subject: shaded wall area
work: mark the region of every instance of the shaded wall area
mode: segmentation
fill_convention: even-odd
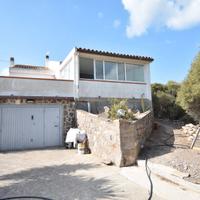
[[[112,98],[80,98],[79,101],[76,102],[76,108],[79,110],[83,110],[88,111],[88,102],[90,105],[90,112],[96,114],[98,114],[104,112],[104,106],[106,106],[110,107],[112,103]],[[142,111],[141,100],[142,99],[130,98],[132,99],[127,99],[127,104],[128,108],[132,109],[136,111]],[[144,105],[146,110],[150,109],[151,111],[152,107],[152,103],[150,100],[146,99],[144,99]]]

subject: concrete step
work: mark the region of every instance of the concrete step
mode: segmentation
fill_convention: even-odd
[[[149,168],[151,169],[152,173],[154,173],[164,177],[167,178],[167,177],[172,178],[176,177],[179,178],[178,181],[181,177],[181,179],[185,178],[189,176],[189,173],[184,173],[179,171],[175,169],[174,168],[159,164],[148,161],[147,163]],[[144,168],[145,170],[145,160],[138,160],[137,162],[138,166]]]
[[[199,136],[195,143],[193,148],[200,148],[200,134]]]
[[[169,200],[174,199],[179,200],[195,200],[200,199],[200,185],[194,184],[184,180],[181,178],[188,176],[188,174],[183,173],[176,170],[172,168],[157,164],[149,162],[148,163],[148,167],[150,168],[151,172],[151,177],[153,184],[153,193],[165,199]],[[137,184],[144,187],[148,190],[150,188],[150,184],[146,173],[145,166],[145,161],[139,161],[138,166],[126,167],[121,169],[121,174]]]

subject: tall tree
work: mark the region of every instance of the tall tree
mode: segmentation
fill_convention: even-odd
[[[200,52],[199,52],[192,62],[191,68],[186,78],[182,84],[180,89],[178,93],[177,101],[188,113],[188,114],[192,116],[195,120],[200,121]]]

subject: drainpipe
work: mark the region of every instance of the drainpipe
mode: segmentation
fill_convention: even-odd
[[[88,112],[91,113],[91,105],[89,101],[87,102]]]
[[[75,47],[74,60],[74,99],[76,102],[79,98],[79,77],[80,79],[79,70],[79,53],[78,53],[76,48]]]

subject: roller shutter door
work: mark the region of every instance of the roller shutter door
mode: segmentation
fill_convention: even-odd
[[[0,106],[0,150],[10,150],[27,149],[44,148],[42,147],[58,146],[62,145],[62,107],[58,105],[23,105],[25,106],[17,105],[10,105],[4,106]]]

